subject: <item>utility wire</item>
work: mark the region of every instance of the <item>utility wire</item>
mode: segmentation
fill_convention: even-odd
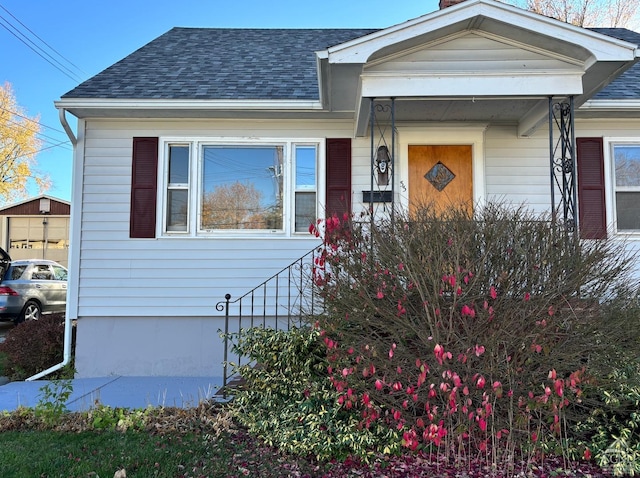
[[[75,81],[81,81],[81,76],[76,73],[64,65],[32,40],[10,21],[5,17],[0,14],[0,25],[21,42],[35,53],[55,68],[66,76]],[[50,49],[70,64],[76,66],[41,39],[7,10],[4,6],[0,5],[0,8],[5,11],[22,26]],[[79,67],[75,67],[80,71]]]
[[[0,105],[0,110],[4,111],[12,115],[19,117],[28,121],[36,124],[40,126],[51,130],[62,134],[66,134],[66,132],[50,126],[44,124],[32,119],[17,112],[4,108]]]
[[[85,75],[88,74],[63,55],[52,46],[34,32],[27,26],[23,23],[2,5],[0,3],[0,7],[6,12],[35,37],[52,51],[74,68]]]
[[[5,120],[14,125],[9,127],[15,131],[18,131],[18,128],[36,133],[40,137],[45,138],[42,140],[46,143],[56,143],[52,147],[65,145],[69,146],[71,142],[67,140],[65,141],[61,141],[57,138],[43,134],[36,130],[24,124],[16,122],[12,120]],[[68,150],[70,148],[64,148]]]

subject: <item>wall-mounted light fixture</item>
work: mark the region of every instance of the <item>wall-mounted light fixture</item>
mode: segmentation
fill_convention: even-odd
[[[378,147],[376,155],[376,167],[378,174],[378,185],[382,185],[384,186],[388,185],[390,164],[390,160],[391,160],[388,148],[384,145]]]

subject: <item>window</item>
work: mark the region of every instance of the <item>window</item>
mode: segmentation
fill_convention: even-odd
[[[216,230],[225,229],[229,230],[258,229],[281,230],[283,226],[283,172],[284,152],[282,146],[244,146],[204,145],[202,149],[203,167],[201,195],[200,226],[201,230]]]
[[[187,226],[189,194],[189,179],[190,146],[184,145],[170,144],[168,147],[168,167],[166,219],[166,230],[188,232]]]
[[[53,268],[54,278],[55,280],[66,281],[67,281],[68,277],[68,273],[66,269],[60,266],[54,265],[51,267]]]
[[[317,216],[316,201],[316,179],[317,149],[315,145],[295,145],[294,153],[295,167],[295,232],[302,232],[308,231],[309,225],[315,222]]]
[[[52,280],[53,276],[50,269],[48,265],[36,264],[32,272],[32,280]]]
[[[180,234],[199,235],[234,233],[251,234],[260,233],[307,233],[309,225],[317,219],[318,185],[317,165],[321,141],[270,140],[264,141],[222,141],[201,139],[171,141],[167,139],[164,143],[164,235]]]
[[[24,272],[26,268],[26,265],[14,265],[16,266],[11,266],[11,267],[5,276],[8,280],[19,280]]]
[[[640,208],[637,207],[640,202],[640,143],[635,144],[627,143],[615,143],[612,145],[613,163],[613,170],[615,189],[615,210],[617,229],[620,232],[640,232]]]

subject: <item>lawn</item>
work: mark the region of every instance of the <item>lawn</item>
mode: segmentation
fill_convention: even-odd
[[[369,465],[350,460],[321,462],[301,457],[287,456],[261,444],[232,422],[220,405],[202,406],[192,409],[152,409],[130,412],[105,408],[91,414],[65,413],[52,425],[30,409],[0,416],[0,477],[110,477],[120,470],[126,470],[126,477],[257,477],[395,477],[450,477],[457,476],[469,478],[490,476],[565,477],[605,477],[610,476],[589,463],[571,463],[568,468],[560,459],[548,458],[538,465],[521,463],[518,470],[500,470],[487,467],[480,456],[472,462],[454,464],[444,459],[432,459],[419,453],[393,457],[377,457]]]
[[[234,428],[217,406],[208,407],[204,406],[192,409],[150,409],[130,412],[104,407],[93,413],[63,413],[53,424],[49,417],[40,416],[33,410],[24,409],[10,414],[0,415],[0,477],[110,477],[123,468],[127,477],[219,477],[252,476],[269,477],[292,476],[316,476],[312,466],[304,460],[282,458],[275,450],[262,447],[240,430]],[[299,466],[307,467],[307,472],[298,471]]]

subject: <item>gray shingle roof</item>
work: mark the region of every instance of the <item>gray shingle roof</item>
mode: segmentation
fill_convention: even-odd
[[[640,61],[628,70],[617,78],[594,96],[593,99],[640,99]],[[640,45],[640,33],[635,32],[624,28],[592,28],[591,30],[626,41]]]
[[[319,95],[315,52],[365,35],[374,31],[369,29],[239,29],[195,28],[173,28],[125,58],[66,93],[62,98],[161,99],[285,99],[317,100]]]
[[[61,98],[154,99],[228,99],[318,100],[319,95],[315,52],[378,31],[371,29],[228,29],[206,28],[174,28],[65,94]],[[595,95],[594,99],[640,99],[640,62]],[[626,29],[616,28],[593,28],[592,30],[640,45],[640,34]]]

